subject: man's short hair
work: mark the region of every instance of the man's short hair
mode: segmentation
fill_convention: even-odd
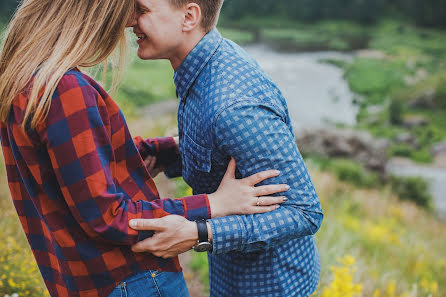
[[[210,31],[216,26],[222,5],[224,0],[170,0],[172,4],[178,7],[191,2],[196,3],[200,6],[202,13],[202,20],[201,25],[206,32]]]

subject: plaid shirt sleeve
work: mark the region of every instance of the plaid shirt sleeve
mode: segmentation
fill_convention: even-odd
[[[215,133],[219,150],[236,159],[238,170],[244,178],[262,170],[275,169],[282,171],[279,176],[265,181],[260,184],[277,184],[282,183],[290,185],[291,190],[275,195],[285,195],[289,200],[281,205],[277,210],[263,214],[223,217],[210,220],[213,234],[214,254],[219,254],[234,251],[249,252],[267,249],[272,246],[291,239],[298,238],[314,234],[319,228],[323,217],[319,200],[301,156],[298,150],[294,136],[289,127],[278,114],[271,109],[255,102],[242,101],[223,111],[217,120]]]
[[[173,137],[169,137],[151,138],[144,139],[139,136],[134,137],[134,141],[143,160],[148,156],[152,155],[157,157],[157,163],[164,166],[168,166],[176,162],[179,158],[179,153],[178,148]]]
[[[135,218],[156,218],[171,214],[181,215],[191,220],[210,217],[209,201],[206,195],[191,196],[176,200],[170,199],[159,199],[153,180],[147,175],[147,180],[138,180],[142,174],[135,179],[132,172],[122,175],[129,168],[125,160],[115,160],[115,153],[121,149],[126,157],[133,151],[137,152],[131,137],[122,137],[128,131],[127,127],[114,131],[113,121],[115,116],[120,113],[119,109],[103,91],[96,88],[82,77],[73,75],[65,75],[59,84],[52,101],[47,119],[37,129],[41,139],[45,144],[60,187],[67,205],[80,226],[92,237],[98,240],[104,240],[119,244],[130,245],[151,235],[151,233],[135,231],[128,226],[129,220]],[[120,191],[120,185],[126,182],[134,185],[134,193]],[[141,161],[141,168],[134,168],[133,173],[142,170],[143,165]],[[140,191],[143,187],[147,191]]]

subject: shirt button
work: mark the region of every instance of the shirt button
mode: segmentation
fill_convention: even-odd
[[[151,276],[153,278],[157,277],[156,276],[156,273],[152,273]]]

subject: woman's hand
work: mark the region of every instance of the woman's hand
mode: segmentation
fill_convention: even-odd
[[[284,192],[289,190],[289,186],[284,184],[274,185],[268,185],[255,187],[255,185],[266,179],[277,176],[281,173],[276,170],[263,171],[242,179],[235,179],[236,162],[232,157],[226,172],[217,191],[208,195],[210,203],[212,218],[233,215],[253,214],[269,212],[278,208],[280,203],[287,201],[287,198],[282,196],[267,196],[280,192]]]
[[[154,156],[150,155],[145,158],[144,163],[152,178],[155,178],[159,173],[164,171],[164,168],[156,165],[157,161],[157,158]]]

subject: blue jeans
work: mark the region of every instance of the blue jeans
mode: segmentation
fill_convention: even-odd
[[[108,297],[190,297],[182,272],[171,272],[147,271],[129,277],[120,283],[112,292]]]

